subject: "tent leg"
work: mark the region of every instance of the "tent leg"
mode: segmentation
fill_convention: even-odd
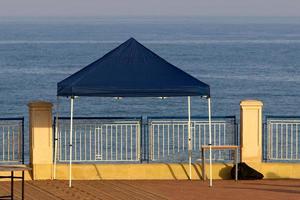
[[[209,124],[209,157],[210,173],[209,172],[210,179],[209,186],[212,187],[212,144],[211,129],[211,100],[209,96],[208,101],[208,108]]]
[[[71,100],[71,109],[70,124],[70,142],[69,146],[70,152],[69,169],[69,187],[72,187],[72,142],[73,126],[73,110],[74,98],[72,95]]]
[[[57,155],[58,139],[58,124],[59,124],[58,120],[59,116],[59,97],[57,96],[56,112],[55,127],[55,131],[54,146],[54,159],[53,174],[53,179],[56,179],[56,169],[57,159]]]
[[[189,95],[188,97],[188,148],[189,164],[189,178],[191,181],[192,177],[191,166],[192,162],[191,164],[192,156],[192,148],[191,144],[192,146],[191,137],[191,99]]]

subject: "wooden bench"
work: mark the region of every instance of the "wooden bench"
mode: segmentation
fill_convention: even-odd
[[[0,172],[10,172],[10,175],[6,176],[0,176],[0,179],[7,179],[7,178],[11,180],[11,194],[7,196],[0,196],[0,199],[9,199],[13,200],[14,198],[14,179],[21,179],[22,181],[22,195],[21,193],[22,200],[24,199],[24,171],[31,170],[31,168],[24,166],[5,165],[4,165],[0,165]],[[16,171],[20,171],[22,172],[22,176],[19,177],[15,176],[14,177],[14,172],[18,172]]]
[[[238,157],[237,159],[238,153],[238,149],[241,147],[234,145],[224,145],[222,146],[211,146],[211,149],[214,150],[225,150],[229,149],[234,150],[234,164],[236,165],[235,172],[235,179],[237,182],[238,178]],[[205,151],[210,149],[210,148],[209,144],[208,146],[203,146],[201,147],[202,151],[201,157],[202,163],[202,175],[204,181],[206,179],[205,162]]]

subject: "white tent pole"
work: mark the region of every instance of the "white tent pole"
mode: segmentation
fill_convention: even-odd
[[[72,185],[72,142],[73,126],[73,108],[74,98],[72,95],[71,100],[71,109],[70,124],[70,142],[69,146],[70,152],[69,169],[69,187],[73,186]]]
[[[191,99],[189,95],[188,98],[188,148],[189,164],[189,177],[191,181],[192,177],[191,170],[192,149],[191,144],[192,146],[191,139]]]
[[[211,128],[212,124],[211,123],[211,100],[209,96],[208,101],[208,108],[209,124],[209,158],[210,172],[209,177],[210,175],[210,181],[209,186],[212,187],[212,143]]]
[[[56,171],[57,157],[57,153],[58,137],[58,126],[59,122],[58,124],[59,112],[59,98],[57,95],[56,111],[55,129],[54,147],[54,161],[53,174],[53,178],[56,179]]]

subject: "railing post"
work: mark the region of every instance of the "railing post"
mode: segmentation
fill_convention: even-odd
[[[25,142],[24,144],[24,117],[22,117],[22,164],[26,163],[25,162],[24,151]]]
[[[245,100],[240,103],[240,139],[241,151],[240,156],[240,160],[247,163],[258,164],[262,162],[262,108],[263,104],[261,101],[253,100]]]
[[[52,125],[52,104],[48,102],[37,101],[39,102],[31,102],[28,104],[29,110],[29,127],[30,149],[30,163],[32,166],[33,180],[52,179],[53,154]]]
[[[146,129],[145,137],[146,135],[146,144],[145,148],[147,151],[146,150],[146,155],[147,163],[149,163],[150,159],[150,139],[151,141],[150,136],[150,130],[148,120],[147,118],[146,126],[145,131]]]
[[[144,147],[143,142],[145,142],[145,140],[143,140],[144,135],[145,131],[144,128],[143,117],[141,117],[140,122],[140,127],[139,134],[140,144],[139,146],[140,150],[139,154],[140,152],[140,163],[142,163],[144,159],[144,158],[145,148],[144,150],[143,145]]]
[[[271,141],[269,141],[271,134],[270,135],[271,131],[271,125],[270,123],[269,125],[267,120],[264,128],[265,130],[266,135],[265,133],[264,138],[263,146],[266,152],[266,154],[264,155],[266,155],[265,159],[268,160],[270,160],[270,155],[271,151],[270,150],[270,146],[272,145]],[[266,147],[264,146],[267,145]]]

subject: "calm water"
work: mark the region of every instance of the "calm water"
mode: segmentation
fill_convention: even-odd
[[[230,21],[213,20],[200,18],[168,19],[163,20],[155,19],[91,19],[87,18],[79,19],[53,19],[49,20],[25,19],[0,19],[0,117],[27,116],[27,103],[33,100],[43,100],[55,102],[56,98],[56,83],[97,59],[129,38],[134,37],[146,46],[170,62],[210,85],[211,87],[214,115],[239,115],[239,102],[244,99],[258,99],[264,101],[264,114],[281,115],[300,115],[300,24],[295,20],[286,19],[278,23],[274,20],[262,20],[258,19],[246,22],[237,20]],[[78,98],[75,103],[75,116],[95,116],[186,115],[186,98],[171,98],[164,100],[153,98],[145,98],[141,99],[129,98],[121,100],[116,100],[109,98]],[[192,111],[194,115],[206,115],[206,102],[197,98],[193,98]],[[62,111],[65,115],[69,110],[68,99],[62,99]]]

